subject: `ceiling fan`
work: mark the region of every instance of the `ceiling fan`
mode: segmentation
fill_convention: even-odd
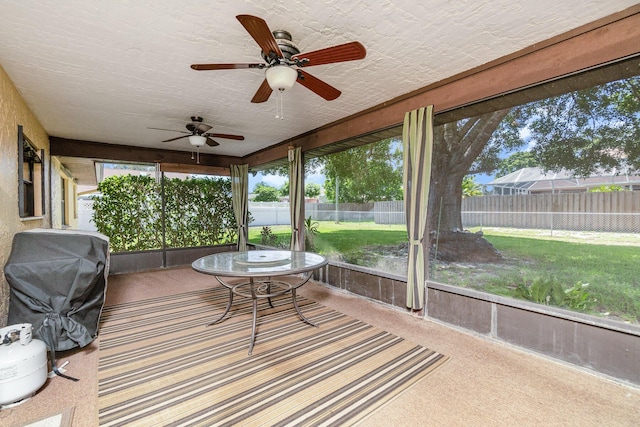
[[[152,127],[147,129],[161,130],[165,131],[178,132],[185,134],[185,135],[165,140],[161,142],[169,142],[184,138],[189,138],[189,142],[194,146],[201,146],[206,144],[212,147],[218,146],[220,144],[211,138],[220,138],[236,140],[240,141],[244,140],[244,136],[209,132],[213,128],[210,125],[203,123],[203,118],[198,116],[192,116],[191,119],[192,122],[186,125],[187,131],[157,128]]]
[[[354,41],[310,52],[302,53],[292,41],[291,34],[284,30],[271,31],[265,21],[259,17],[248,15],[238,15],[237,18],[261,48],[265,63],[198,64],[190,65],[193,70],[253,69],[265,69],[265,78],[250,102],[260,103],[268,100],[273,90],[283,91],[292,87],[296,81],[305,87],[328,101],[338,98],[342,92],[301,69],[305,67],[356,60],[363,59],[366,55],[366,50],[362,44]]]

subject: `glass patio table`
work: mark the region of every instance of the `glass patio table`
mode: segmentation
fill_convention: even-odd
[[[210,322],[207,326],[217,323],[223,320],[232,307],[234,295],[251,298],[253,306],[252,328],[248,355],[251,355],[255,341],[258,300],[267,298],[272,309],[271,298],[291,292],[293,305],[300,319],[310,325],[317,326],[308,319],[301,313],[296,300],[296,290],[307,282],[314,271],[328,263],[327,258],[311,252],[283,250],[254,250],[250,251],[217,253],[200,258],[192,263],[192,268],[201,273],[213,275],[218,282],[229,290],[229,299],[225,310],[220,317]],[[243,278],[247,280],[236,283],[228,283],[225,278]],[[291,276],[292,280],[286,281],[276,279],[280,276]]]

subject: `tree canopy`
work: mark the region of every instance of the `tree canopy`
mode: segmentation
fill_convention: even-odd
[[[511,172],[522,167],[538,166],[547,171],[570,170],[578,176],[586,176],[593,172],[627,168],[640,169],[640,77],[634,76],[534,101],[503,111],[504,119],[497,124],[487,140],[469,135],[472,139],[465,146],[483,146],[482,151],[469,168],[469,173],[489,173],[514,168]],[[507,160],[502,160],[504,153],[515,153]],[[464,120],[457,123],[458,128],[464,125]],[[482,121],[487,123],[486,114]]]
[[[399,200],[403,199],[402,180],[402,146],[400,142],[392,139],[386,139],[379,142],[352,148],[345,151],[326,156],[320,159],[324,166],[324,171],[326,178],[324,186],[327,199],[334,202],[336,198],[336,180],[338,184],[338,201],[360,203],[378,201]]]
[[[504,176],[521,169],[529,167],[534,167],[539,166],[534,154],[530,151],[519,151],[506,158],[502,159],[499,163],[495,173],[497,177]]]
[[[462,229],[461,214],[461,185],[465,175],[480,173],[492,174],[497,170],[505,171],[526,166],[538,166],[548,171],[569,170],[582,177],[597,171],[609,171],[613,169],[640,169],[640,77],[635,76],[531,102],[521,105],[437,126],[434,130],[434,152],[432,168],[432,183],[430,195],[432,206],[429,221],[431,230],[439,223],[441,230]],[[515,153],[529,150],[528,154],[513,154],[506,162],[501,159],[505,153]],[[440,218],[436,217],[439,211],[444,213]]]
[[[254,195],[253,201],[260,202],[276,202],[280,200],[280,191],[274,187],[261,182],[256,184],[253,191]]]
[[[305,186],[305,196],[310,198],[314,198],[318,197],[321,193],[321,188],[319,184],[313,183],[307,183]]]
[[[468,175],[463,178],[462,187],[462,196],[463,198],[467,197],[480,196],[482,195],[482,189],[481,185],[476,182],[472,176]]]
[[[531,150],[536,159],[545,169],[557,171],[563,168],[573,171],[579,176],[585,176],[598,171],[610,172],[613,168],[622,169],[631,168],[640,169],[640,77],[633,77],[535,102],[518,108],[514,112],[528,118],[527,127],[530,131],[533,144]]]
[[[305,160],[305,171],[321,171],[325,176],[325,195],[329,201],[334,202],[336,191],[336,181],[338,181],[338,192],[339,202],[348,203],[360,203],[378,201],[399,200],[403,199],[402,178],[402,145],[400,141],[391,139],[386,139],[375,143],[356,147],[340,152],[316,158]],[[310,183],[305,185],[305,196],[310,197],[317,197],[321,190],[316,184]],[[282,166],[262,171],[263,173],[284,176],[288,176],[288,167]],[[288,182],[286,185],[286,195],[288,195]]]

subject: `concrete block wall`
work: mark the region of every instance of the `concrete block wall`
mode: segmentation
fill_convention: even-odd
[[[549,307],[458,287],[430,282],[427,289],[425,317],[493,339],[570,363],[630,384],[640,385],[640,326],[598,318],[553,307]],[[402,309],[406,309],[406,278],[347,264],[333,262],[315,273],[314,278],[330,286]]]

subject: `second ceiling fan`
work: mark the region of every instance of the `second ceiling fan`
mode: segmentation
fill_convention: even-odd
[[[203,123],[202,117],[196,116],[191,116],[191,123],[189,123],[185,126],[187,131],[158,128],[149,128],[147,129],[159,130],[183,133],[184,135],[161,141],[164,142],[169,142],[184,138],[189,138],[189,141],[192,145],[197,146],[206,144],[212,147],[218,146],[220,144],[211,138],[221,138],[242,141],[246,138],[240,135],[223,134],[210,132],[213,126]]]
[[[301,69],[305,67],[363,59],[367,52],[361,43],[354,41],[310,52],[301,53],[297,46],[292,41],[291,34],[283,30],[271,31],[265,21],[259,17],[248,15],[239,15],[236,17],[257,43],[262,50],[263,63],[200,64],[192,64],[191,69],[198,70],[250,69],[266,69],[265,78],[250,102],[259,103],[267,101],[274,89],[281,91],[291,88],[296,81],[326,100],[333,100],[339,97],[341,92],[332,86]]]

